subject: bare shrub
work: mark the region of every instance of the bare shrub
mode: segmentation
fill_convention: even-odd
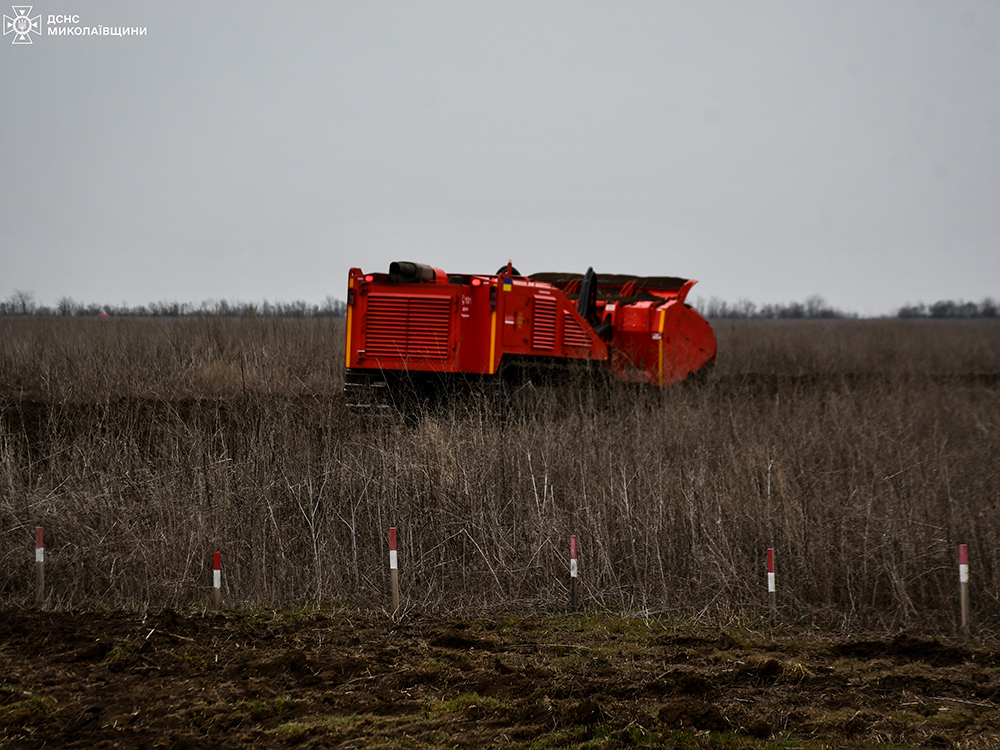
[[[342,322],[327,320],[237,319],[101,321],[53,318],[0,320],[0,382],[4,392],[0,430],[0,592],[9,602],[31,602],[32,528],[45,525],[49,549],[47,578],[52,606],[195,606],[209,602],[211,552],[223,553],[225,597],[230,605],[254,607],[337,602],[378,607],[388,599],[387,529],[398,528],[402,592],[406,607],[447,611],[562,608],[568,600],[568,536],[579,538],[582,592],[586,607],[644,611],[706,623],[762,624],[766,617],[764,550],[776,547],[781,620],[838,628],[954,628],[957,618],[956,546],[970,544],[974,620],[981,632],[1000,607],[991,592],[1000,588],[996,510],[1000,481],[995,459],[1000,441],[1000,325],[987,320],[719,320],[720,361],[705,385],[655,391],[606,386],[584,377],[556,388],[518,392],[509,403],[475,398],[365,424],[347,414],[342,397]]]

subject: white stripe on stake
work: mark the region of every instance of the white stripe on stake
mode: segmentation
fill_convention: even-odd
[[[767,548],[767,570],[768,590],[771,625],[774,628],[776,624],[776,590],[775,579],[774,548]]]
[[[221,609],[221,553],[215,552],[213,562],[213,578],[214,598],[215,608],[217,612]]]
[[[578,607],[578,576],[577,559],[576,536],[571,534],[570,541],[570,565],[571,587],[571,608],[575,611]]]
[[[959,551],[960,594],[961,618],[961,627],[963,635],[967,637],[969,633],[968,604],[968,583],[969,579],[968,558],[968,550],[966,544],[959,544]]]
[[[43,527],[39,526],[36,529],[36,603],[39,608],[43,607],[44,599],[44,538]]]
[[[389,531],[390,561],[391,587],[392,608],[394,616],[399,607],[398,586],[398,564],[396,538],[396,528],[392,526]]]

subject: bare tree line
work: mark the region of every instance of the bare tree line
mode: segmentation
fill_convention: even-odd
[[[17,290],[5,300],[0,301],[0,316],[30,316],[95,317],[105,315],[119,317],[153,317],[158,318],[212,316],[230,317],[333,318],[345,317],[347,304],[340,300],[328,295],[321,304],[311,304],[301,300],[290,302],[270,302],[266,300],[261,303],[209,299],[198,305],[189,302],[163,301],[143,305],[82,303],[65,296],[61,297],[54,307],[37,304],[33,293]]]
[[[905,318],[997,318],[1000,314],[1000,305],[991,298],[987,298],[978,303],[961,301],[943,300],[926,307],[923,303],[905,306],[899,309],[896,317]]]
[[[746,299],[732,303],[712,297],[706,304],[699,300],[695,305],[707,318],[716,319],[835,319],[858,318],[859,314],[834,308],[818,295],[812,295],[803,302],[775,303],[760,305]],[[988,297],[979,302],[941,300],[928,305],[921,303],[904,305],[886,317],[897,318],[941,318],[956,319],[997,318],[1000,314],[1000,304]]]
[[[760,305],[745,299],[732,303],[713,297],[703,305],[699,302],[696,306],[706,318],[727,319],[814,319],[857,318],[857,314],[842,311],[831,306],[820,296],[812,295],[803,302],[777,303]]]
[[[16,289],[6,300],[0,301],[0,316],[58,316],[175,317],[214,316],[233,317],[340,318],[346,316],[346,303],[329,295],[319,304],[311,304],[304,301],[255,303],[209,299],[198,305],[189,302],[163,301],[133,306],[124,303],[117,305],[78,302],[69,297],[62,296],[53,307],[38,304],[33,293]],[[812,295],[803,302],[769,303],[761,305],[745,299],[733,303],[713,297],[706,301],[698,299],[694,306],[708,319],[844,319],[859,318],[858,313],[837,309],[819,295]],[[997,318],[1000,314],[1000,304],[988,296],[980,302],[941,300],[929,305],[922,303],[904,305],[885,318],[943,318],[954,319]]]

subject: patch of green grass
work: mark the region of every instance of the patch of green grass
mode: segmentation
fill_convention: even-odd
[[[208,664],[210,660],[207,654],[189,649],[182,652],[181,657],[182,660],[191,664],[199,666],[204,666]]]
[[[271,731],[275,734],[291,739],[301,738],[305,733],[307,729],[307,725],[302,723],[294,722],[291,722],[280,725]]]
[[[608,750],[627,747],[661,747],[673,750],[838,750],[843,747],[849,747],[853,750],[904,750],[904,746],[899,746],[876,741],[868,742],[857,740],[845,743],[821,739],[811,739],[783,734],[768,740],[763,740],[727,732],[694,732],[690,730],[676,730],[650,731],[636,725],[618,729],[592,728],[577,726],[556,730],[536,739],[528,746],[533,750]]]
[[[605,626],[605,631],[612,635],[619,635],[628,636],[634,639],[648,639],[650,635],[650,626],[649,622],[643,619],[633,618],[624,616],[606,621]]]
[[[547,750],[551,748],[580,748],[593,737],[593,731],[582,726],[575,726],[570,728],[554,731],[535,740],[528,746],[533,750]]]
[[[717,743],[725,738],[736,739],[733,735],[711,735],[707,733],[698,735],[682,730],[662,733],[645,729],[637,725],[633,725],[619,729],[589,728],[577,725],[572,727],[552,732],[534,741],[530,746],[533,750],[599,750],[629,747],[664,747],[680,750],[739,750],[756,746]]]
[[[371,714],[352,714],[350,715],[312,715],[296,721],[285,722],[272,730],[290,737],[298,737],[309,731],[328,729],[343,731],[350,731],[367,726],[375,726],[386,720]]]
[[[361,726],[370,725],[377,722],[377,718],[370,714],[355,714],[348,715],[332,715],[323,718],[322,723],[329,726],[347,729],[352,729]]]
[[[135,657],[137,650],[136,646],[126,641],[118,641],[108,653],[105,660],[108,664],[112,663],[128,661]]]
[[[939,706],[938,711],[924,719],[926,726],[932,730],[944,731],[950,733],[964,729],[975,723],[978,714],[985,709],[965,706],[958,704],[948,704]]]
[[[430,713],[442,713],[467,712],[471,710],[494,709],[505,708],[507,704],[503,701],[490,697],[483,697],[476,693],[467,693],[446,701],[439,702],[431,706]]]
[[[236,703],[234,708],[238,711],[245,711],[252,720],[259,721],[274,717],[280,718],[288,713],[295,700],[289,696],[278,696],[271,700],[255,699],[247,701],[242,700]]]
[[[31,720],[40,718],[54,711],[56,704],[56,700],[50,697],[38,696],[31,696],[23,700],[0,706],[0,723],[7,726],[24,724]]]

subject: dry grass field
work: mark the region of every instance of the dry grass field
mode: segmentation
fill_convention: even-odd
[[[559,389],[515,394],[513,406],[471,398],[428,412],[362,422],[347,412],[342,396],[341,321],[207,318],[180,320],[0,318],[0,589],[5,615],[0,641],[0,744],[69,747],[237,745],[395,746],[678,747],[830,747],[996,747],[1000,669],[996,649],[1000,583],[1000,323],[992,321],[882,320],[716,321],[720,358],[707,383],[657,392],[605,387],[585,378]],[[958,628],[958,544],[969,544],[972,645],[949,645]],[[388,527],[398,528],[402,611],[388,617]],[[46,611],[34,614],[34,527],[46,528]],[[579,538],[582,614],[567,619],[569,535]],[[772,546],[777,556],[778,631],[769,630],[764,551]],[[225,615],[211,616],[212,552],[222,552]]]
[[[57,608],[88,606],[136,609],[198,606],[208,599],[213,551],[224,555],[224,596],[232,608],[331,603],[381,607],[387,597],[387,529],[397,527],[404,608],[428,612],[547,611],[567,600],[569,535],[579,538],[581,587],[586,608],[650,611],[704,623],[756,623],[766,616],[764,550],[775,547],[781,620],[837,629],[916,627],[949,634],[957,626],[957,544],[970,545],[973,625],[981,631],[1000,617],[1000,530],[996,521],[1000,484],[1000,324],[992,321],[881,320],[717,321],[720,361],[706,384],[656,393],[578,383],[535,394],[512,410],[470,399],[422,416],[360,423],[346,411],[342,397],[342,321],[210,318],[181,320],[0,318],[0,595],[13,604],[33,598],[33,529],[46,527],[48,605]]]

